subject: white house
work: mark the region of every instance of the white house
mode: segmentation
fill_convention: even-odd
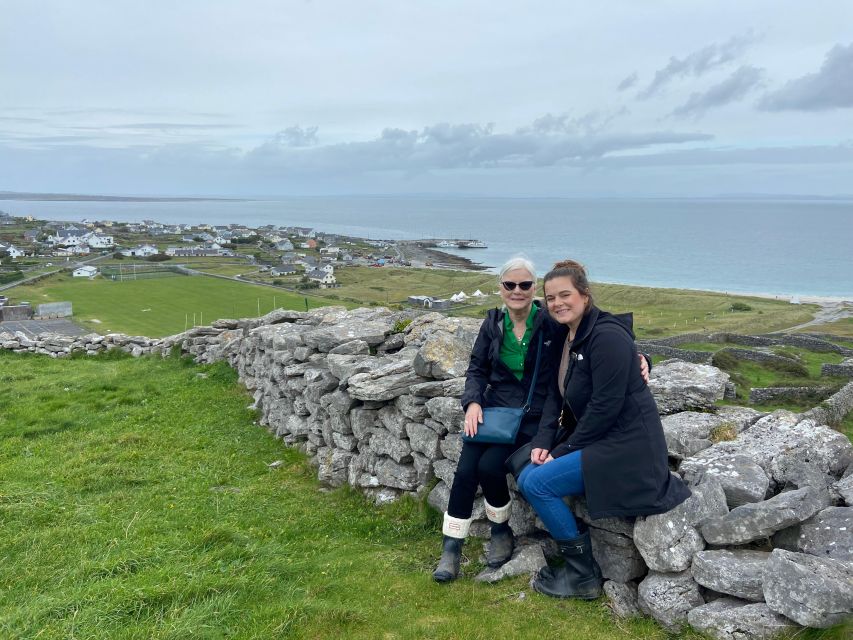
[[[333,265],[329,263],[325,263],[320,266],[319,269],[320,270],[330,275],[334,273],[334,267]]]
[[[88,235],[85,239],[89,246],[89,247],[97,249],[106,249],[114,247],[114,241],[113,236],[102,235],[93,233]]]
[[[306,274],[309,280],[313,282],[317,282],[321,288],[325,289],[336,285],[337,281],[334,275],[321,270],[313,270]]]
[[[82,266],[75,269],[72,273],[72,277],[94,277],[98,272],[97,268],[93,266]]]
[[[84,243],[84,237],[89,235],[87,231],[71,227],[57,230],[56,234],[49,236],[47,241],[51,244],[66,246],[75,246]]]
[[[5,250],[11,258],[16,259],[24,256],[25,255],[24,251],[18,248],[11,244],[4,247],[0,245],[0,250]]]
[[[133,248],[126,249],[121,251],[122,255],[130,257],[146,257],[158,254],[159,250],[155,246],[148,244],[144,244]]]

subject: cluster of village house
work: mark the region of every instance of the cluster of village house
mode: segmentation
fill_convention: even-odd
[[[257,237],[271,244],[280,255],[281,264],[261,266],[261,270],[275,277],[294,275],[303,271],[307,279],[321,288],[337,287],[333,262],[339,265],[366,264],[384,264],[388,256],[377,258],[350,253],[337,245],[340,239],[335,235],[316,232],[312,228],[266,226],[254,229],[238,225],[193,225],[183,224],[169,225],[147,220],[140,223],[121,224],[123,232],[139,234],[154,238],[161,236],[181,236],[182,246],[168,246],[163,252],[170,257],[205,257],[234,256],[233,245],[249,238]],[[65,257],[84,257],[94,253],[116,250],[124,256],[146,258],[161,253],[157,246],[147,243],[128,248],[118,248],[110,232],[111,228],[120,224],[112,221],[95,222],[84,220],[80,225],[51,222],[39,228],[25,231],[20,245],[0,243],[0,249],[14,260],[29,255]],[[82,265],[71,273],[77,277],[92,277],[98,274],[97,268],[90,265]],[[20,220],[32,222],[32,218],[17,219],[0,211],[0,225],[16,224]],[[381,249],[387,246],[383,241],[362,241],[366,244]],[[319,258],[299,253],[298,249],[319,251]]]

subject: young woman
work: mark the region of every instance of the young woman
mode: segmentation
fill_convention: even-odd
[[[557,263],[544,279],[545,302],[551,317],[565,329],[560,338],[562,355],[541,419],[542,426],[532,441],[531,464],[519,476],[519,487],[559,545],[565,564],[557,568],[544,568],[532,584],[538,592],[556,597],[596,598],[601,592],[601,574],[592,556],[589,533],[581,528],[562,498],[569,495],[584,495],[591,518],[642,516],[666,512],[690,497],[690,491],[668,468],[666,444],[657,408],[651,393],[639,375],[630,317],[613,315],[595,308],[584,266],[569,260]],[[560,412],[574,427],[567,439],[550,451]]]

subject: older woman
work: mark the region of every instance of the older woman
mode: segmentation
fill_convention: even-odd
[[[482,487],[487,517],[491,523],[491,538],[487,558],[488,566],[499,567],[511,558],[514,545],[513,533],[508,524],[510,512],[510,498],[503,461],[516,449],[529,441],[537,431],[542,408],[553,373],[549,369],[556,356],[550,352],[559,346],[551,334],[558,328],[534,299],[536,276],[532,262],[522,257],[514,257],[502,266],[498,277],[503,308],[490,310],[480,329],[472,351],[461,402],[465,411],[464,434],[474,436],[483,420],[483,408],[492,406],[521,407],[527,399],[535,366],[538,343],[542,335],[541,364],[529,411],[523,419],[514,444],[486,444],[464,441],[443,523],[443,553],[433,576],[437,582],[447,582],[456,578],[459,571],[462,545],[472,522],[473,504],[478,485]]]
[[[540,429],[532,441],[531,464],[519,476],[519,487],[555,539],[565,562],[561,567],[543,569],[532,585],[538,592],[555,597],[596,598],[601,592],[601,576],[591,552],[589,532],[580,528],[562,496],[585,495],[590,518],[642,516],[666,512],[690,497],[690,490],[668,469],[666,444],[656,404],[647,386],[640,380],[629,316],[615,316],[595,307],[584,267],[575,261],[558,262],[544,278],[545,299],[550,316],[565,328],[559,339],[563,351],[556,378],[543,413]],[[560,410],[575,426],[566,440],[550,450]]]

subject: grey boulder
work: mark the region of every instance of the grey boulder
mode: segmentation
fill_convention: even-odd
[[[755,604],[732,598],[722,598],[693,609],[688,615],[688,623],[695,629],[717,640],[769,640],[786,631],[792,631],[799,628],[785,617],[773,611],[765,603]]]
[[[729,377],[727,373],[709,365],[695,364],[677,360],[671,360],[654,367],[650,375],[649,386],[656,401],[659,412],[663,415],[694,409],[711,409],[717,401],[723,398]]]
[[[688,570],[680,573],[663,573],[651,572],[638,586],[638,600],[641,611],[654,618],[670,632],[678,632],[687,620],[688,612],[704,603],[698,585],[693,579]]]
[[[655,571],[664,572],[682,571],[688,568],[694,554],[705,547],[705,543],[696,526],[713,517],[718,517],[728,512],[724,493],[720,484],[713,479],[691,488],[692,495],[685,501],[673,509],[665,513],[636,519],[633,536],[634,542],[647,565]]]
[[[433,378],[439,380],[457,378],[465,375],[468,365],[473,344],[464,337],[460,337],[443,332],[439,332],[427,338],[419,350],[414,360],[414,371],[425,378]]]
[[[647,570],[646,564],[630,537],[602,529],[589,527],[593,554],[605,579],[623,583],[644,576]]]
[[[853,507],[828,507],[807,520],[777,533],[773,538],[773,546],[792,551],[803,552],[811,555],[849,562],[853,562]]]
[[[688,411],[668,415],[661,418],[669,454],[677,459],[691,456],[711,446],[715,440],[723,436],[735,436],[760,418],[763,414],[753,409],[741,407],[721,407],[716,414]]]
[[[487,568],[474,578],[478,582],[494,583],[502,579],[527,574],[532,574],[544,567],[547,563],[541,547],[537,544],[528,544],[516,548],[510,560],[500,567],[496,568]]]
[[[771,609],[805,626],[820,628],[826,628],[843,622],[853,616],[853,565],[841,561],[778,549],[774,549],[768,562],[764,576],[764,593],[767,604]]]
[[[757,602],[764,602],[762,584],[764,571],[770,555],[769,552],[746,550],[706,550],[699,552],[694,556],[691,569],[694,579],[701,585],[714,591],[734,596],[746,600]]]
[[[762,501],[765,497],[770,485],[770,480],[763,468],[748,456],[735,454],[726,456],[715,457],[707,460],[686,459],[681,466],[680,470],[685,480],[689,484],[702,481],[706,478],[714,478],[720,483],[724,491],[729,508],[734,508],[745,504]]]
[[[747,504],[736,508],[725,515],[712,518],[702,524],[700,530],[706,541],[715,545],[739,545],[770,536],[775,532],[808,519],[823,507],[820,491],[811,487],[804,488],[783,493],[763,502]]]
[[[609,601],[609,605],[614,615],[620,618],[627,618],[642,616],[638,601],[638,590],[636,584],[631,582],[625,583],[609,580],[604,582],[603,589]]]

